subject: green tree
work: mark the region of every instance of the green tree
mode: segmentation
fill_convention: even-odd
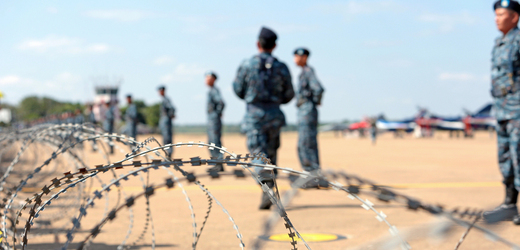
[[[75,103],[63,102],[57,101],[51,98],[45,97],[30,96],[25,98],[21,101],[16,109],[18,119],[28,121],[40,118],[52,114],[57,114],[65,112],[73,112],[77,109],[83,109],[84,107],[79,103]]]
[[[159,123],[160,115],[160,103],[155,103],[157,104],[154,104],[145,108],[144,109],[143,115],[144,115],[146,122],[146,124],[152,127],[157,127]]]
[[[147,124],[147,122],[145,116],[143,115],[146,111],[147,107],[144,101],[140,100],[133,100],[133,102],[136,106],[138,113],[138,122],[140,123]],[[129,106],[125,106],[120,109],[120,111],[123,118],[125,114],[128,107]]]

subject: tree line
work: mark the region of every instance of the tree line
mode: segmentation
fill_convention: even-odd
[[[52,115],[59,115],[68,112],[74,112],[78,109],[82,110],[83,115],[87,115],[87,104],[76,102],[65,102],[56,100],[48,97],[29,96],[21,100],[18,105],[2,104],[3,108],[11,109],[13,116],[13,122],[22,122],[29,123],[38,119],[51,116]],[[160,116],[160,102],[148,106],[143,100],[133,100],[136,106],[140,115],[140,122],[151,127],[157,127]],[[120,109],[123,118],[127,107],[123,105]]]

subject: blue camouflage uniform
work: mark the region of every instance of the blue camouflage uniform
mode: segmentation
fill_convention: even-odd
[[[280,108],[280,104],[287,104],[294,96],[294,92],[288,67],[283,63],[279,61],[268,53],[263,52],[247,60],[243,61],[238,70],[237,75],[233,83],[233,88],[238,97],[245,100],[247,104],[247,110],[241,127],[242,131],[246,133],[248,150],[252,153],[262,153],[271,160],[271,164],[276,164],[277,158],[277,150],[280,145],[280,129],[286,124],[285,117]],[[254,169],[259,175],[261,181],[268,181],[272,180],[271,171],[266,171],[259,168]],[[260,164],[264,163],[259,160],[252,161]]]
[[[129,104],[126,110],[125,114],[126,126],[127,124],[126,131],[128,135],[129,136],[135,138],[137,137],[137,133],[138,113],[137,109],[136,104],[133,103]]]
[[[97,123],[94,112],[92,111],[90,111],[88,117],[88,121],[94,125],[98,124]],[[97,146],[95,145],[97,145],[96,140],[92,140],[93,148],[93,150],[97,150]]]
[[[115,112],[115,110],[114,105],[110,105],[106,111],[105,114],[105,118],[103,122],[103,126],[105,131],[110,134],[114,133]],[[109,142],[110,149],[110,153],[113,153],[114,150],[113,145],[111,142],[111,138],[108,138]]]
[[[83,124],[85,121],[85,119],[83,115],[81,114],[79,114],[75,116],[74,121],[75,124]]]
[[[520,145],[520,30],[517,28],[512,28],[505,36],[497,38],[492,53],[492,67],[491,71],[492,85],[491,93],[493,97],[494,111],[498,124],[497,131],[499,167],[504,179],[504,184],[509,185],[514,184],[519,191],[520,189],[520,169],[519,165]]]
[[[112,105],[110,105],[105,112],[105,118],[103,122],[103,127],[106,132],[110,133],[110,134],[114,132],[115,113],[114,106]]]
[[[163,141],[163,145],[170,144],[172,143],[173,139],[173,128],[172,119],[174,118],[175,114],[175,108],[172,104],[168,97],[164,96],[162,98],[160,109],[160,118],[159,125],[162,132]],[[171,146],[170,148],[166,150],[170,155],[170,157],[173,153],[173,149]]]
[[[222,147],[221,138],[222,125],[221,118],[225,105],[223,100],[218,89],[213,86],[210,90],[208,94],[207,113],[208,111],[208,139],[209,143],[213,143],[217,146]],[[218,150],[210,150],[211,156],[221,160],[223,154]]]
[[[68,115],[66,119],[65,120],[65,124],[74,124],[75,119],[74,118],[72,115]]]
[[[298,153],[301,165],[304,170],[309,172],[320,168],[317,139],[318,127],[318,115],[317,106],[321,104],[322,97],[324,90],[317,78],[312,67],[306,66],[302,66],[302,71],[299,77],[299,85],[297,94],[298,120]]]
[[[89,122],[93,123],[91,124],[95,124],[97,123],[94,112],[92,110],[89,114]]]

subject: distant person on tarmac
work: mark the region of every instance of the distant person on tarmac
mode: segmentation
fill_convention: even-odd
[[[161,97],[160,116],[159,126],[162,132],[163,141],[163,145],[172,144],[173,138],[173,126],[172,121],[175,117],[175,108],[172,104],[170,100],[165,94],[165,86],[159,86],[158,90]],[[168,157],[171,157],[173,153],[173,148],[171,147],[165,151],[168,153]]]
[[[369,119],[370,126],[369,131],[372,143],[374,145],[376,144],[377,136],[377,118],[374,117]]]
[[[132,96],[130,94],[126,96],[128,106],[125,112],[126,129],[127,135],[135,139],[137,138],[138,113],[136,105],[133,102]]]
[[[114,133],[115,113],[115,108],[114,106],[110,100],[109,100],[105,102],[105,111],[103,125],[105,131],[110,134]],[[114,153],[114,147],[111,141],[111,138],[109,138],[110,155]]]
[[[221,141],[222,125],[221,119],[225,104],[219,90],[215,85],[215,81],[217,80],[217,74],[211,71],[205,72],[205,80],[206,84],[210,89],[208,93],[207,107],[208,119],[208,125],[207,130],[209,143],[213,143],[220,148],[222,145]],[[222,159],[223,157],[222,153],[220,153],[220,150],[214,149],[209,151],[212,157],[218,159]],[[220,172],[225,170],[222,164],[217,164],[213,167],[208,169],[209,172],[214,171]]]
[[[93,110],[93,105],[88,105],[88,122],[92,123],[94,126],[97,125],[97,122],[94,111]],[[92,149],[94,152],[97,151],[97,144],[96,140],[92,140]]]
[[[520,4],[516,1],[501,0],[494,3],[495,17],[495,21],[498,29],[503,35],[497,38],[492,51],[491,88],[495,113],[497,121],[498,159],[500,171],[503,177],[503,181],[506,195],[504,203],[500,205],[493,210],[484,213],[483,216],[486,221],[491,223],[500,221],[513,220],[514,224],[520,225],[520,218],[516,205],[520,188],[520,31],[518,27],[520,8]]]

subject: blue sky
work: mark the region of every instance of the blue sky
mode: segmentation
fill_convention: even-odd
[[[231,84],[241,61],[256,54],[255,42],[261,26],[268,26],[278,33],[278,46],[273,54],[290,67],[295,87],[300,69],[293,64],[292,53],[295,47],[304,46],[311,50],[310,62],[325,89],[323,104],[320,110],[320,120],[324,122],[359,119],[366,115],[386,114],[388,118],[401,118],[413,115],[418,105],[429,108],[432,112],[447,115],[462,114],[462,108],[476,110],[491,100],[489,93],[490,58],[493,41],[499,34],[494,24],[493,1],[483,0],[461,1],[410,1],[388,0],[358,1],[214,1],[24,1],[0,1],[0,89],[5,95],[4,101],[15,104],[27,95],[44,95],[67,101],[88,101],[93,99],[93,78],[100,76],[123,77],[120,99],[129,93],[149,104],[160,101],[155,88],[162,82],[168,87],[167,92],[177,108],[177,124],[203,123],[206,119],[205,106],[207,89],[204,85],[203,74],[206,70],[215,70],[219,76],[217,84],[223,94],[227,106],[224,115],[224,123],[238,123],[243,117],[245,106],[232,92]],[[283,107],[289,123],[296,122],[295,101]]]

